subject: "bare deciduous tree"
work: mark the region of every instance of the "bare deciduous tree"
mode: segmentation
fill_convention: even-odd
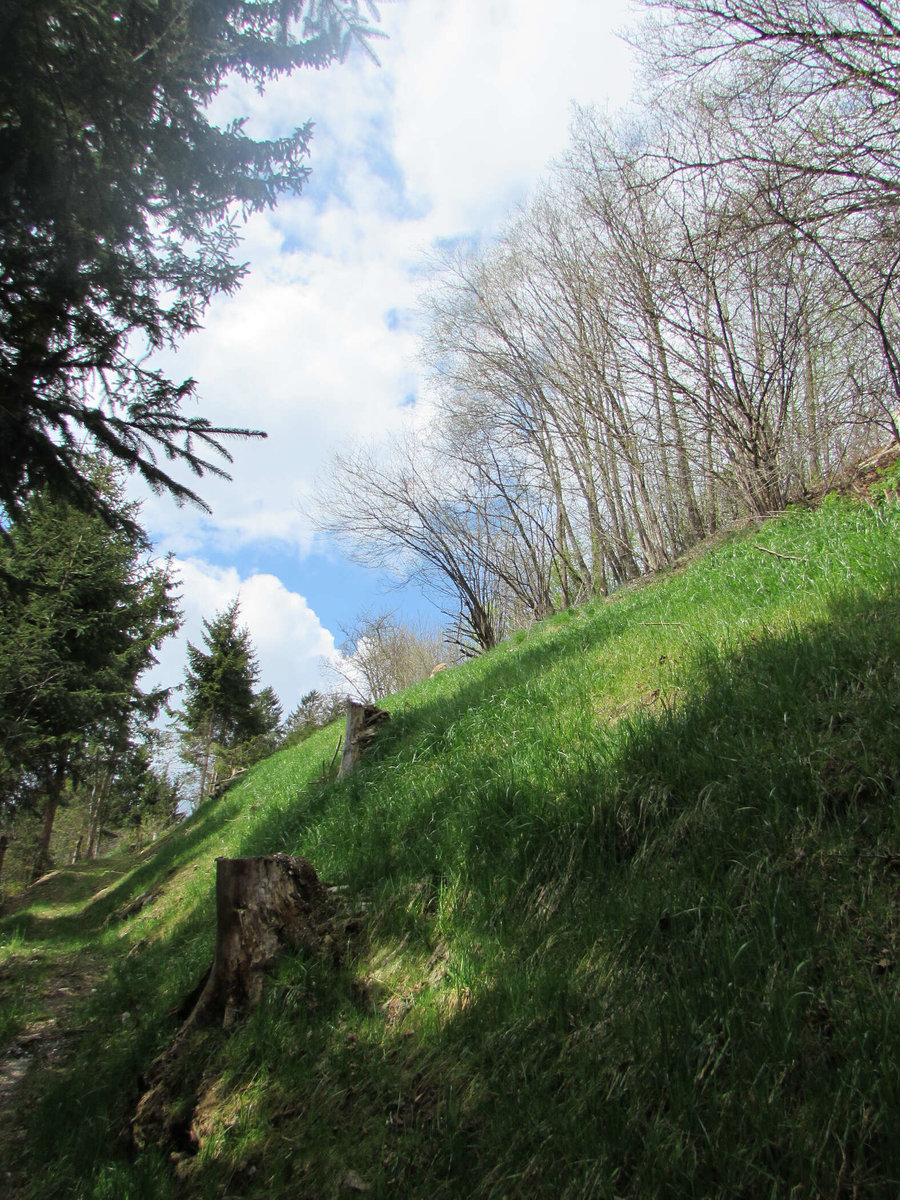
[[[626,121],[578,113],[568,155],[536,197],[486,249],[450,251],[439,263],[425,305],[428,327],[423,354],[434,390],[434,414],[425,431],[378,454],[358,451],[337,460],[319,528],[345,540],[358,558],[428,585],[458,612],[463,641],[488,649],[511,627],[598,594],[672,561],[690,545],[736,517],[768,513],[831,481],[848,459],[863,453],[900,412],[900,317],[896,282],[900,264],[900,34],[886,5],[860,0],[645,0],[661,17],[644,59],[662,80],[649,89],[645,112]]]
[[[361,447],[333,458],[328,476],[320,485],[315,515],[318,529],[338,541],[356,561],[390,571],[398,580],[418,582],[438,603],[457,626],[459,645],[481,651],[497,644],[507,629],[507,607],[502,585],[490,568],[489,542],[496,532],[482,511],[473,510],[460,487],[457,466],[412,433],[386,443],[379,452]]]
[[[436,666],[455,658],[445,632],[439,627],[424,620],[400,620],[394,612],[384,611],[373,615],[365,613],[358,616],[351,627],[343,630],[345,640],[338,654],[324,661],[326,670],[347,685],[363,702],[376,701],[430,677]]]
[[[788,230],[803,241],[833,275],[882,364],[887,391],[881,398],[881,420],[900,438],[895,412],[900,399],[900,363],[897,280],[900,262],[900,23],[894,6],[875,0],[724,0],[644,0],[648,8],[659,14],[642,36],[642,52],[653,92],[663,91],[671,119],[668,139],[652,152],[660,172],[724,180],[749,202],[757,224]],[[694,135],[705,124],[707,136],[700,145]]]

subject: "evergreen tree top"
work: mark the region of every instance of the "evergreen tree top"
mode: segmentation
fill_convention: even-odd
[[[236,598],[212,620],[204,620],[202,639],[204,649],[188,643],[188,665],[185,687],[184,720],[189,729],[203,732],[222,746],[231,747],[268,731],[265,713],[269,701],[262,702],[255,689],[259,674],[259,667],[249,630],[240,624],[240,601]]]
[[[246,268],[234,260],[238,217],[273,206],[281,194],[298,192],[308,174],[309,121],[279,139],[254,139],[238,119],[222,129],[211,119],[208,103],[234,74],[260,87],[301,67],[320,68],[345,56],[352,40],[365,41],[375,34],[363,12],[377,13],[366,0],[12,0],[0,6],[0,441],[0,505],[13,514],[29,493],[46,486],[116,524],[129,520],[79,468],[84,442],[140,474],[153,490],[204,506],[198,495],[159,464],[160,457],[199,475],[225,474],[220,461],[231,461],[221,438],[260,436],[259,431],[221,427],[181,410],[196,388],[193,380],[175,381],[143,362],[143,347],[163,348],[196,328],[212,296],[236,289]]]
[[[0,537],[0,803],[19,793],[25,780],[45,778],[62,764],[74,764],[91,738],[105,740],[134,721],[152,718],[166,699],[166,689],[142,690],[139,677],[156,662],[155,651],[180,624],[170,567],[150,562],[144,537],[120,527],[112,533],[102,520],[48,494],[31,495]],[[121,503],[121,481],[112,471],[95,463],[83,467],[109,505]],[[132,507],[127,513],[132,524],[136,515]]]

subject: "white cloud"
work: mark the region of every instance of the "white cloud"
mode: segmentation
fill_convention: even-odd
[[[321,660],[334,652],[334,639],[302,596],[289,590],[272,574],[256,573],[243,579],[234,567],[217,567],[197,558],[172,560],[180,582],[185,622],[180,634],[165,644],[159,654],[160,663],[151,676],[152,682],[173,687],[184,681],[187,641],[203,649],[203,619],[211,620],[233,600],[239,597],[241,624],[247,627],[257,652],[260,669],[259,686],[272,686],[281,699],[286,713],[295,706],[301,695],[315,687],[322,687]]]
[[[566,142],[571,101],[624,103],[631,88],[630,54],[610,35],[630,11],[625,3],[599,3],[595,0],[558,0],[552,5],[531,0],[455,0],[450,4],[426,1],[405,6],[398,30],[401,51],[395,72],[396,152],[414,192],[430,199],[436,207],[432,223],[441,225],[445,234],[495,228],[508,206],[519,200]]]
[[[240,83],[215,103],[219,119],[249,114],[248,131],[260,136],[281,134],[311,117],[316,123],[311,164],[315,173],[304,195],[248,222],[242,253],[252,267],[242,290],[211,305],[204,327],[164,364],[174,374],[198,379],[201,412],[217,424],[262,427],[270,436],[262,443],[232,443],[234,483],[188,480],[213,507],[213,518],[151,496],[143,514],[161,550],[173,550],[190,562],[231,560],[234,579],[203,565],[185,575],[185,602],[198,609],[192,590],[219,597],[204,613],[220,608],[226,585],[249,586],[237,576],[255,547],[276,545],[293,558],[307,554],[313,539],[301,503],[336,444],[351,437],[374,438],[396,429],[408,414],[403,402],[420,392],[415,329],[395,316],[415,310],[424,257],[439,239],[496,233],[506,215],[534,187],[548,162],[565,149],[571,102],[623,102],[630,86],[630,55],[609,33],[629,16],[626,0],[556,0],[402,0],[381,10],[391,40],[375,44],[383,65],[378,70],[361,54],[324,72],[301,72],[259,95]]]

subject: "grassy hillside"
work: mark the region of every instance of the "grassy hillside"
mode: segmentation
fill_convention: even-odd
[[[86,901],[84,877],[66,872],[2,923],[4,1014],[8,1033],[35,1016],[29,977],[80,956],[95,965],[98,980],[71,1019],[83,1031],[22,1107],[26,1141],[7,1148],[6,1168],[22,1194],[47,1197],[390,1197],[894,1197],[899,1193],[900,897],[900,511],[888,480],[870,501],[835,498],[718,542],[669,576],[561,616],[386,703],[393,714],[368,762],[344,783],[322,779],[338,730],[268,760],[141,860],[108,860],[105,889]],[[234,1032],[208,1031],[184,1069],[185,1115],[200,1143],[196,1153],[134,1152],[127,1132],[143,1073],[177,1028],[176,1009],[212,956],[214,857],[276,852],[304,855],[365,919],[339,971],[299,955],[280,960],[257,1011]]]

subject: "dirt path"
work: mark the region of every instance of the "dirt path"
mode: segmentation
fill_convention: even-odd
[[[109,966],[99,954],[64,948],[64,936],[57,942],[50,930],[55,920],[71,922],[70,907],[73,901],[96,893],[97,886],[109,886],[124,873],[121,865],[91,864],[83,868],[64,869],[51,873],[4,906],[3,917],[14,917],[40,906],[41,938],[28,942],[29,921],[23,921],[18,935],[14,921],[5,926],[22,944],[11,944],[11,954],[0,970],[0,1009],[15,1015],[20,1026],[10,1040],[0,1043],[0,1194],[7,1200],[22,1200],[29,1184],[23,1154],[28,1114],[34,1103],[53,1079],[64,1072],[88,1027],[81,1023],[84,1003],[103,978]]]
[[[53,963],[40,979],[41,993],[33,1015],[11,1041],[0,1049],[0,1192],[9,1200],[24,1196],[28,1180],[23,1163],[22,1147],[26,1135],[25,1118],[36,1096],[43,1090],[42,1085],[63,1072],[88,1027],[78,1023],[76,1013],[81,1004],[95,989],[105,973],[106,963],[86,955]],[[10,985],[9,977],[21,967],[40,968],[42,958],[22,956],[24,960],[9,965],[0,978],[0,989]]]

